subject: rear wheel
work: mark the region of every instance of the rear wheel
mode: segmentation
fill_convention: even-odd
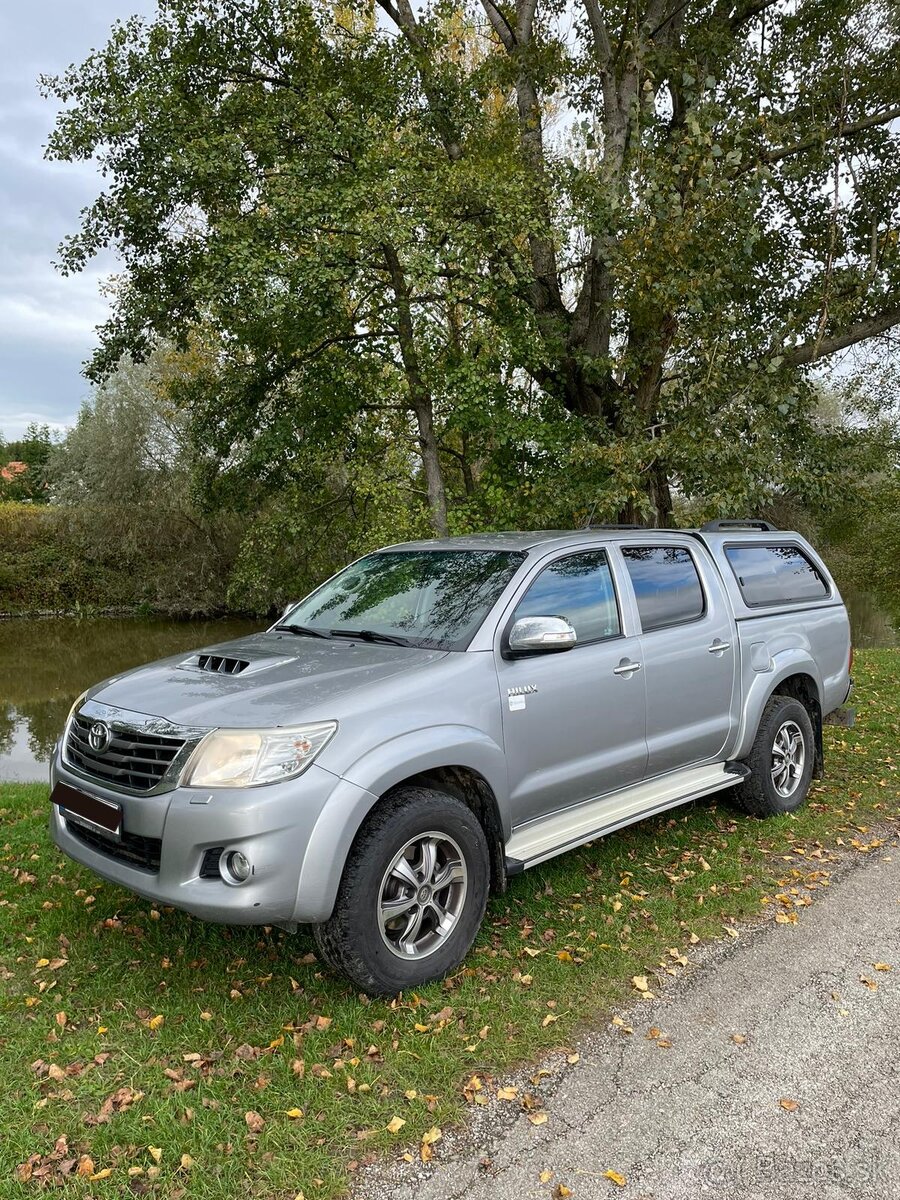
[[[801,702],[789,696],[773,695],[766,704],[751,754],[746,761],[752,773],[737,790],[737,797],[742,807],[752,815],[763,817],[794,812],[804,803],[809,789],[815,762],[815,743],[812,723],[808,712]]]
[[[358,834],[346,864],[332,916],[313,929],[322,957],[366,992],[387,995],[443,976],[459,965],[474,940],[486,907],[490,874],[489,850],[484,830],[470,809],[456,798],[429,788],[405,787],[385,798],[373,811]]]

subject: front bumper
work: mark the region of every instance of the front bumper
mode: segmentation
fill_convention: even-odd
[[[137,866],[122,859],[116,840],[93,837],[86,842],[78,824],[52,805],[50,828],[52,839],[61,850],[99,875],[161,905],[169,905],[209,921],[239,925],[294,924],[326,920],[332,910],[346,854],[345,818],[367,811],[376,797],[313,764],[297,779],[253,789],[176,789],[153,796],[128,796],[71,771],[56,753],[51,769],[51,787],[58,781],[123,807],[123,833],[154,846],[159,868]],[[242,850],[254,867],[248,881],[235,887],[218,876],[206,878],[200,874],[206,851],[216,847]]]

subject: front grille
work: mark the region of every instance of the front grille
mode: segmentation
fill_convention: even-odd
[[[249,661],[209,654],[199,654],[197,661],[198,670],[215,673],[235,675],[246,669],[249,665]]]
[[[109,857],[128,865],[152,872],[158,872],[161,858],[161,839],[142,836],[123,832],[120,842],[85,827],[73,820],[67,820],[66,825],[69,832],[79,841],[90,848]]]
[[[90,747],[88,735],[96,720],[79,714],[72,720],[66,744],[66,758],[72,766],[113,786],[121,786],[134,791],[149,791],[160,783],[176,756],[185,744],[184,739],[132,731],[125,732],[114,730],[109,748],[99,754]]]

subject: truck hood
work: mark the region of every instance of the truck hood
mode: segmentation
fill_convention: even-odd
[[[89,692],[90,699],[125,710],[161,717],[177,724],[199,727],[275,727],[305,721],[340,718],[343,696],[373,686],[399,674],[418,671],[446,656],[446,651],[376,644],[342,638],[327,640],[273,632],[265,632],[168,658],[110,678]]]

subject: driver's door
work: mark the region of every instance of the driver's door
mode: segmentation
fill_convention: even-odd
[[[545,566],[532,582],[500,637],[504,639],[515,620],[527,616],[558,616],[574,627],[578,640],[573,649],[511,658],[497,654],[505,750],[509,775],[511,820],[514,827],[577,803],[642,781],[647,761],[644,676],[639,638],[624,636],[614,580],[605,550],[589,550],[563,555]]]

